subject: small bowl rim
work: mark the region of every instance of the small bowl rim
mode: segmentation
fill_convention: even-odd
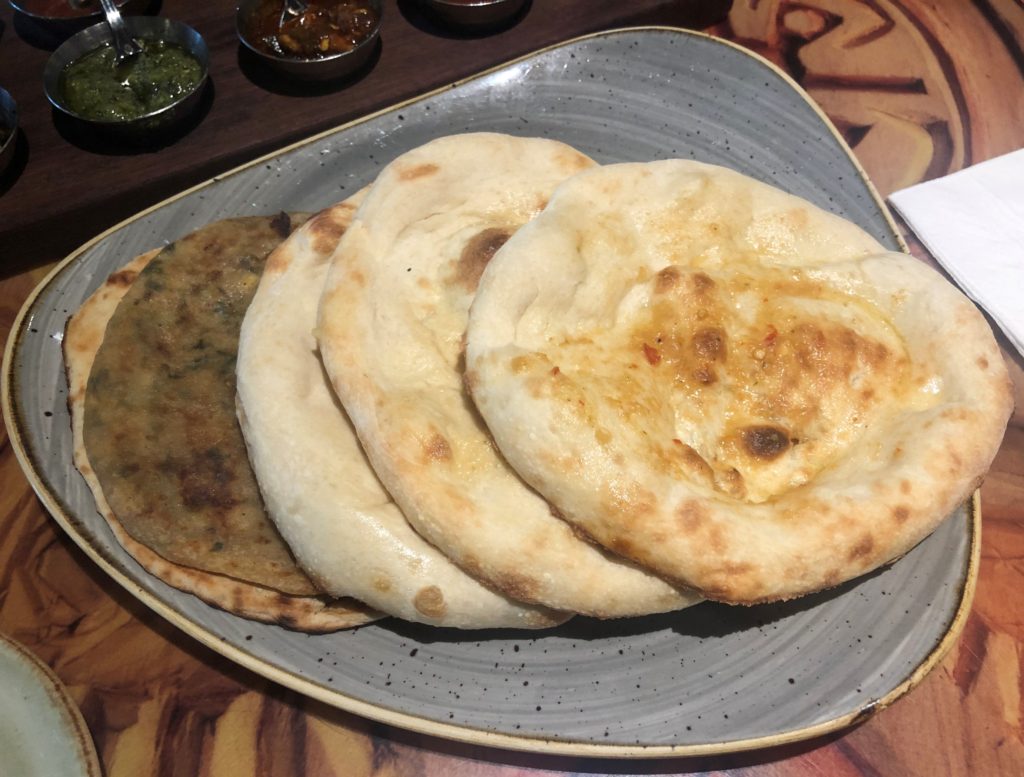
[[[502,28],[521,15],[530,4],[531,0],[419,0],[424,12],[436,17],[442,24],[466,31],[485,31],[492,32]]]
[[[9,127],[6,121],[0,122],[6,129],[10,130],[8,136],[0,144],[0,157],[2,157],[9,147],[16,141],[16,137],[18,133],[20,120],[17,102],[7,89],[0,87],[0,103],[6,103],[9,107],[13,122]]]
[[[73,14],[65,16],[47,16],[29,10],[24,7],[26,0],[7,0],[13,10],[41,23],[70,23],[86,21],[95,18],[100,19],[103,15],[102,7],[97,9],[84,14]],[[119,9],[129,4],[132,0],[113,0]]]
[[[247,49],[259,57],[283,65],[314,66],[318,64],[335,62],[355,54],[373,43],[379,37],[383,18],[383,0],[368,0],[369,4],[373,7],[377,14],[377,19],[373,29],[367,37],[350,50],[333,54],[329,56],[316,58],[288,57],[281,56],[258,49],[248,40],[242,29],[243,8],[246,4],[244,0],[235,7],[235,19],[236,33],[239,40]],[[247,13],[251,12],[260,0],[252,0],[252,8],[247,9]]]
[[[44,92],[50,104],[66,115],[76,120],[100,127],[125,128],[157,118],[162,114],[169,113],[201,91],[209,79],[209,49],[202,35],[188,24],[165,17],[153,16],[126,16],[125,21],[133,35],[146,40],[167,40],[159,33],[176,28],[186,34],[193,33],[199,45],[197,50],[188,47],[188,53],[198,60],[203,73],[194,88],[169,104],[148,113],[128,119],[97,119],[84,116],[74,111],[64,103],[59,94],[50,89],[48,74],[54,68],[62,49],[71,48],[73,43],[92,35],[100,37],[99,32],[107,31],[107,41],[99,40],[96,45],[74,58],[68,58],[55,76],[58,84],[63,72],[73,61],[103,45],[111,45],[109,28],[105,20],[87,27],[71,36],[53,51],[44,68],[43,81]],[[154,25],[164,28],[150,30],[144,29]],[[132,28],[142,26],[142,30]]]
[[[424,0],[421,1],[428,5],[441,5],[453,8],[471,8],[486,7],[507,4],[523,3],[523,0]]]

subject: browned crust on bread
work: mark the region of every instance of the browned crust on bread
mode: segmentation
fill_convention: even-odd
[[[467,329],[467,371],[472,374],[473,398],[506,458],[534,488],[600,544],[681,585],[692,585],[710,598],[745,604],[792,598],[852,579],[908,552],[970,496],[997,451],[1012,402],[996,344],[983,317],[954,287],[907,256],[886,252],[855,225],[731,171],[690,161],[599,167],[564,183],[529,230],[521,230],[497,255],[482,279]]]
[[[93,494],[99,511],[119,543],[147,572],[174,587],[196,596],[211,605],[240,616],[301,631],[328,632],[368,623],[383,616],[352,599],[334,600],[320,596],[295,596],[252,583],[171,562],[130,536],[110,508],[88,458],[82,438],[85,393],[93,360],[102,342],[106,324],[120,300],[145,266],[160,252],[156,249],[139,256],[111,275],[69,320],[63,343],[69,388],[68,401],[72,419],[74,444],[74,462]]]

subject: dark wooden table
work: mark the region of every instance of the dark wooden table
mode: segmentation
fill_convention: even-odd
[[[164,2],[161,13],[194,24],[213,46],[214,100],[196,128],[170,147],[129,154],[62,135],[42,99],[40,75],[47,53],[26,43],[12,27],[10,9],[0,10],[0,81],[22,103],[24,135],[20,167],[0,187],[0,337],[5,339],[19,307],[48,266],[93,234],[166,195],[282,144],[544,45],[593,30],[637,23],[696,25],[758,51],[790,72],[811,93],[844,134],[882,193],[1024,146],[1024,4],[1017,0],[736,0],[727,14],[723,4],[648,0],[538,0],[517,26],[492,36],[459,39],[429,26],[411,2],[387,2],[383,49],[372,71],[342,89],[307,95],[252,75],[239,60],[229,2]],[[103,575],[49,520],[24,479],[5,436],[0,436],[0,630],[25,643],[53,667],[81,705],[109,777],[148,775],[388,776],[724,773],[762,777],[885,775],[1024,775],[1022,708],[1024,641],[1024,413],[1017,411],[982,492],[984,528],[980,576],[972,614],[956,647],[916,690],[855,729],[783,748],[697,760],[618,762],[532,756],[448,743],[382,726],[301,698],[231,664],[157,618]],[[1005,348],[1020,408],[1024,408],[1022,358]]]
[[[193,26],[206,40],[211,52],[210,75],[212,84],[194,129],[165,147],[137,147],[100,138],[69,123],[49,105],[43,93],[42,73],[55,41],[9,7],[0,8],[0,83],[19,103],[22,131],[13,167],[0,183],[0,274],[9,274],[59,258],[98,232],[184,188],[286,144],[528,52],[585,32],[651,22],[698,27],[724,17],[725,0],[593,0],[585,3],[562,0],[537,1],[516,25],[495,34],[472,37],[437,26],[415,0],[386,1],[378,61],[347,83],[325,85],[295,84],[266,71],[237,41],[233,3],[168,1],[147,7]]]

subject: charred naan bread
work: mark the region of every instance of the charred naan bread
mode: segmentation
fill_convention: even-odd
[[[574,525],[614,551],[717,600],[744,603],[790,598],[845,581],[898,557],[915,545],[978,486],[999,445],[1012,403],[1005,368],[989,327],[971,303],[936,273],[907,255],[886,253],[862,230],[797,198],[722,168],[689,162],[613,165],[581,174],[562,186],[541,215],[507,242],[483,273],[467,332],[467,379],[474,399],[507,460]]]
[[[695,602],[696,598],[578,538],[501,458],[463,388],[461,364],[462,342],[469,306],[485,264],[509,236],[542,209],[557,183],[594,163],[563,143],[490,134],[473,134],[439,139],[397,158],[380,173],[333,257],[320,307],[318,339],[325,367],[376,472],[413,527],[464,570],[510,597],[562,610],[607,617],[671,610]]]
[[[308,631],[329,631],[364,623],[381,616],[356,601],[329,601],[301,572],[263,510],[234,417],[234,357],[240,320],[259,276],[265,256],[290,230],[288,217],[236,219],[211,225],[162,250],[148,253],[111,275],[70,320],[64,341],[76,462],[119,542],[152,574],[217,606],[243,616]]]
[[[239,418],[267,510],[306,572],[326,591],[339,596],[353,596],[386,613],[432,625],[465,628],[543,628],[565,621],[569,615],[510,601],[468,576],[412,530],[373,472],[345,412],[337,402],[321,364],[313,334],[319,300],[331,255],[349,224],[361,194],[313,217],[272,253],[241,328],[237,369]]]

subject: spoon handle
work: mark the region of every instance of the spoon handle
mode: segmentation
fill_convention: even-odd
[[[100,0],[107,22],[111,30],[114,46],[117,52],[119,61],[136,56],[141,52],[141,47],[132,37],[122,17],[113,0]]]
[[[306,11],[309,5],[303,0],[284,0],[278,26],[282,27],[286,22],[303,15]]]

